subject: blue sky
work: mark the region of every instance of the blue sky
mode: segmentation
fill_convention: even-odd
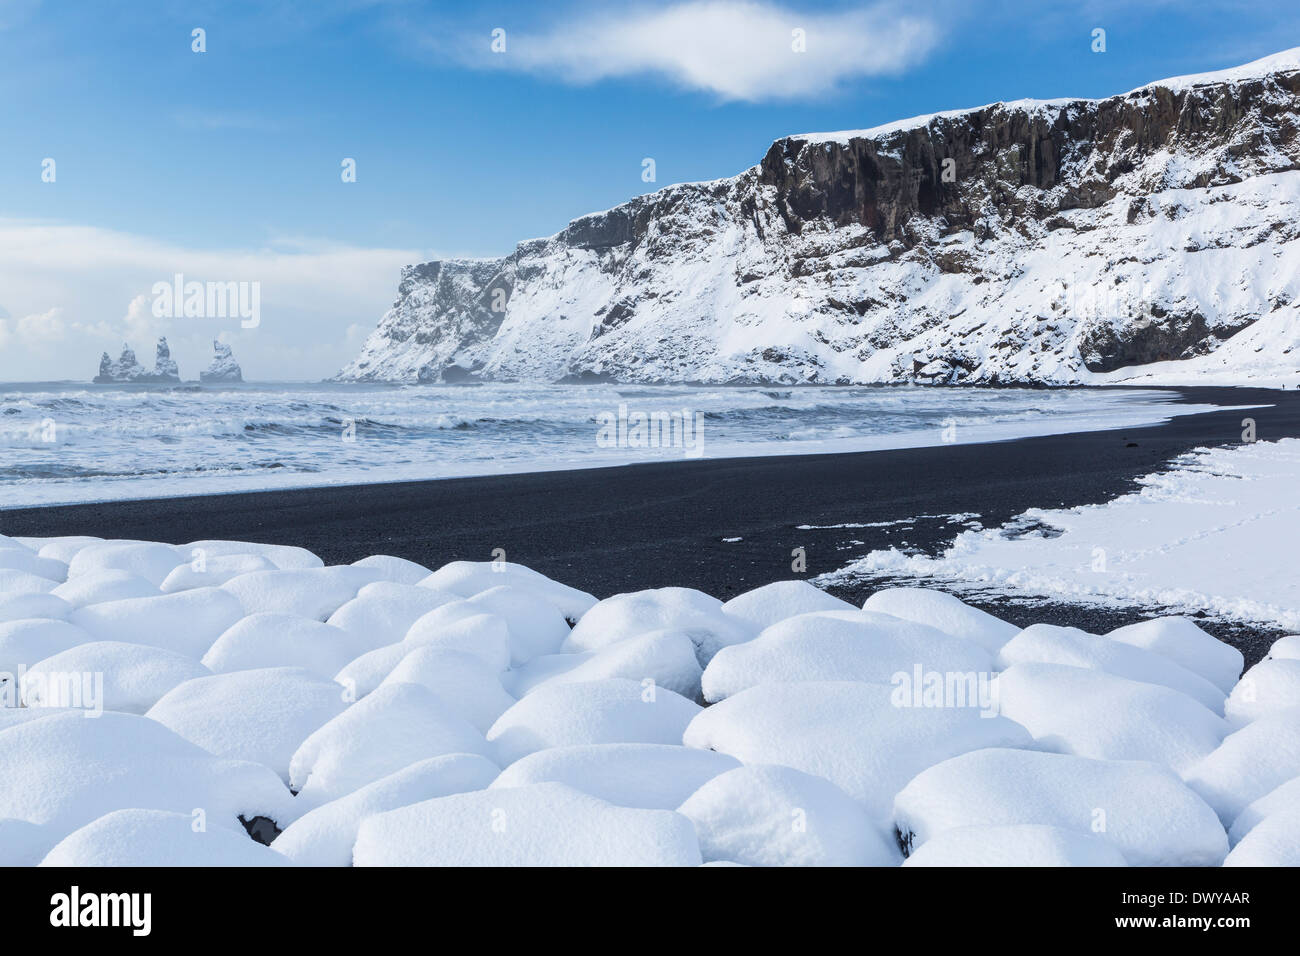
[[[171,332],[195,375],[213,333],[241,338],[255,377],[320,377],[341,365],[391,301],[401,263],[441,255],[499,255],[522,239],[556,232],[574,217],[671,183],[732,175],[757,161],[773,139],[787,133],[865,127],[920,113],[1026,97],[1105,96],[1166,76],[1218,69],[1300,44],[1300,5],[1293,2],[914,2],[882,5],[827,2],[493,3],[456,4],[402,0],[320,0],[296,3],[0,0],[0,380],[37,376],[78,377],[97,361],[54,344],[77,329],[88,353],[132,334],[138,351],[149,352],[156,325],[140,318],[138,297],[173,268],[272,282],[264,294],[281,321],[253,334],[227,328]],[[792,55],[789,37],[795,27],[807,34],[807,53]],[[357,161],[357,183],[341,183],[340,161]],[[191,29],[205,29],[207,52],[192,52]],[[56,160],[56,183],[41,182],[41,161]],[[1094,28],[1106,30],[1106,53],[1090,50]],[[645,157],[656,160],[656,183],[641,181]],[[505,53],[489,48],[496,28],[505,29]]]

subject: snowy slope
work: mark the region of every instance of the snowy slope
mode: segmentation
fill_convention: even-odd
[[[918,117],[867,130],[793,136],[776,141],[759,164],[730,179],[672,186],[574,221],[556,236],[525,242],[500,260],[445,260],[406,268],[395,303],[340,379],[451,381],[468,376],[539,381],[604,377],[620,381],[795,382],[1059,383],[1300,380],[1300,178],[1300,52],[1299,48],[1230,71],[1167,80],[1103,100],[1020,101]]]

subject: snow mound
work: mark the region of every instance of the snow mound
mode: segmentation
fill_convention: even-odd
[[[386,581],[379,581],[362,587],[356,597],[348,601],[329,616],[328,623],[356,635],[359,640],[358,653],[401,641],[415,622],[428,613],[460,599],[451,593]]]
[[[562,783],[614,805],[646,809],[676,809],[693,793],[715,776],[741,766],[734,758],[721,754],[668,744],[615,743],[556,747],[535,752],[513,763],[502,772],[492,786],[512,788],[547,782]]]
[[[1300,659],[1300,635],[1289,635],[1279,639],[1271,645],[1267,658],[1272,659]]]
[[[102,602],[75,610],[69,620],[101,641],[113,641],[154,646],[199,659],[223,633],[245,615],[237,599],[220,588],[202,588],[170,594]]]
[[[1248,805],[1283,783],[1300,774],[1300,706],[1260,717],[1225,738],[1218,748],[1184,773],[1187,783],[1213,807],[1225,825],[1230,825]]]
[[[1300,777],[1296,777],[1280,785],[1254,801],[1237,816],[1229,831],[1230,842],[1234,845],[1240,842],[1246,834],[1267,816],[1294,806],[1300,806]]]
[[[297,801],[307,808],[333,801],[417,761],[453,753],[465,753],[489,756],[487,741],[466,721],[454,713],[427,688],[414,684],[396,683],[381,688],[357,702],[306,738],[290,760],[290,784],[298,793]]]
[[[514,705],[497,720],[487,734],[503,767],[529,754],[552,747],[610,743],[642,743],[681,744],[684,729],[702,709],[693,702],[650,682],[616,678],[599,681],[561,684],[540,687]]]
[[[198,551],[208,559],[233,555],[251,555],[263,557],[280,570],[303,570],[323,567],[324,563],[318,556],[301,547],[230,540],[200,540],[180,547],[188,557]]]
[[[695,589],[671,587],[616,595],[599,602],[581,618],[565,641],[562,649],[567,653],[598,650],[617,642],[655,630],[678,629],[685,631],[695,645],[700,666],[705,666],[722,647],[752,639],[757,632],[753,627],[722,611],[722,602]]]
[[[415,562],[399,557],[387,555],[373,555],[353,562],[353,566],[371,568],[382,574],[385,580],[396,583],[413,586],[426,579],[431,573],[429,569]]]
[[[1282,659],[1262,660],[1244,674],[1229,696],[1225,706],[1225,713],[1231,724],[1240,727],[1261,716],[1294,707],[1300,707],[1300,659]]]
[[[1207,633],[1185,617],[1162,617],[1119,628],[1107,634],[1108,638],[1160,654],[1211,682],[1226,694],[1231,691],[1243,669],[1244,660],[1240,651]]]
[[[1237,844],[1224,861],[1224,866],[1243,866],[1300,867],[1300,804],[1293,804],[1266,817],[1258,824]]]
[[[904,866],[939,867],[1122,867],[1128,864],[1121,852],[1112,844],[1094,834],[1042,824],[1013,824],[1009,825],[965,826],[942,831],[931,838],[904,862]]]
[[[0,549],[0,569],[10,569],[24,572],[59,583],[64,582],[67,577],[68,567],[66,563],[53,558],[43,558],[27,549]]]
[[[701,711],[686,730],[684,740],[687,746],[711,749],[734,756],[746,765],[760,763],[787,766],[829,780],[861,803],[879,825],[889,819],[894,796],[918,772],[949,757],[979,748],[1029,745],[1031,738],[1026,729],[1001,716],[982,716],[978,707],[935,707],[896,705],[894,689],[887,685],[849,682],[762,683]]]
[[[722,604],[722,610],[727,614],[738,619],[756,632],[790,617],[820,611],[855,611],[855,607],[802,580],[792,580],[771,583],[743,593]]]
[[[46,539],[36,551],[41,557],[51,557],[69,564],[76,553],[88,545],[102,543],[104,539],[92,536],[59,536]]]
[[[326,623],[293,615],[262,612],[243,617],[220,635],[203,656],[202,663],[215,673],[278,667],[300,667],[319,678],[330,680],[362,651],[356,636]]]
[[[489,668],[496,672],[507,671],[511,662],[511,635],[506,621],[498,615],[483,613],[465,600],[441,607],[421,617],[408,631],[403,642],[409,649],[424,646],[463,651],[479,656]]]
[[[106,541],[85,546],[79,550],[68,564],[68,580],[93,572],[113,570],[125,571],[139,576],[158,588],[176,566],[191,559],[187,550],[170,545],[151,542]]]
[[[359,866],[696,866],[702,862],[691,822],[673,811],[630,809],[611,805],[559,783],[544,783],[517,789],[493,789],[438,798],[369,817],[362,822],[354,850],[354,862]]]
[[[0,568],[0,592],[11,594],[43,594],[50,593],[60,586],[58,581],[15,569]]]
[[[1228,851],[1226,834],[1210,806],[1166,768],[1139,761],[1112,761],[1024,750],[988,749],[955,756],[920,773],[899,792],[895,801],[895,823],[904,845],[914,852],[942,832],[960,827],[1041,824],[1096,835],[1114,846],[1132,866],[1207,866],[1220,864]]]
[[[816,612],[786,619],[766,629],[751,641],[720,649],[703,673],[702,686],[705,701],[716,702],[763,683],[806,681],[858,681],[890,683],[898,673],[910,675],[917,666],[931,671],[990,675],[993,661],[983,648],[968,641],[951,637],[930,627],[888,615],[857,610]]]
[[[1229,728],[1225,721],[1186,695],[1159,685],[1130,680],[1099,670],[1056,664],[1025,663],[1014,665],[998,677],[998,698],[1002,715],[1024,726],[1043,748],[1079,756],[1116,760],[1149,760],[1180,772],[1218,748]]]
[[[344,711],[345,705],[339,685],[297,668],[271,668],[219,674],[189,680],[167,693],[145,715],[215,755],[265,764],[288,782],[290,758],[309,735]]]
[[[701,669],[695,654],[695,645],[684,631],[671,629],[651,632],[613,644],[603,650],[576,654],[556,654],[535,658],[526,665],[505,675],[516,696],[522,696],[543,685],[601,680],[620,677],[640,681],[651,678],[658,686],[698,702],[701,697]]]
[[[0,623],[16,620],[39,618],[52,619],[67,619],[74,609],[67,601],[50,593],[21,593],[12,595],[0,593]]]
[[[483,562],[456,561],[443,566],[423,581],[421,586],[444,590],[467,598],[495,587],[507,585],[529,592],[548,602],[569,621],[576,622],[598,602],[593,595],[557,582],[525,566],[505,561]]]
[[[25,820],[10,818],[0,818],[0,867],[23,867],[34,866],[39,863],[57,837],[52,837],[46,827]]]
[[[935,628],[951,636],[975,642],[995,655],[1020,629],[943,592],[923,588],[901,587],[876,591],[864,603],[863,610],[891,615]]]
[[[729,861],[752,866],[896,866],[901,858],[891,833],[873,822],[860,804],[827,780],[783,766],[748,765],[715,776],[680,805],[679,812],[694,823],[704,861]]]
[[[245,835],[239,820],[263,816],[284,826],[297,814],[293,798],[272,770],[259,764],[215,757],[147,717],[108,712],[91,719],[80,713],[65,712],[15,725],[0,734],[0,818],[13,817],[48,826],[57,839],[114,810],[134,808],[169,810],[189,816],[199,808],[209,829],[221,826]]]
[[[570,633],[570,628],[562,614],[550,603],[527,590],[507,585],[503,585],[478,593],[457,606],[469,611],[496,615],[506,622],[510,640],[511,666],[519,666],[536,657],[556,653]]]
[[[380,687],[397,683],[412,683],[427,687],[451,711],[485,734],[499,717],[515,703],[515,699],[504,689],[497,673],[485,664],[481,658],[470,653],[433,646],[424,646],[409,651],[385,678]]]
[[[253,572],[235,577],[221,586],[238,599],[246,613],[268,612],[287,613],[324,621],[340,607],[355,596],[361,587],[381,579],[381,575],[375,569],[347,566]]]
[[[240,575],[263,570],[276,570],[276,565],[264,556],[252,554],[232,554],[206,557],[201,560],[192,560],[173,569],[161,584],[160,589],[163,593],[171,593],[203,587],[217,587]]]
[[[486,788],[498,774],[498,767],[485,758],[472,754],[450,754],[416,762],[338,799],[310,811],[295,821],[273,841],[271,848],[301,866],[348,866],[352,864],[352,851],[360,824],[370,816],[434,798]]]
[[[192,814],[152,809],[123,809],[111,812],[71,833],[50,850],[39,865],[46,867],[249,867],[291,865],[289,860],[243,834],[221,827],[197,829]]]
[[[1126,643],[1092,635],[1076,628],[1035,623],[1021,632],[1003,647],[998,656],[998,662],[1004,669],[1020,663],[1044,663],[1096,669],[1130,680],[1165,686],[1189,696],[1217,714],[1223,714],[1224,694],[1215,685],[1164,656]]]
[[[56,587],[51,593],[76,609],[100,603],[127,599],[157,596],[161,593],[158,587],[139,575],[129,571],[117,570],[90,571]]]
[[[57,705],[68,699],[62,687],[68,678],[102,674],[102,698],[97,702],[102,709],[142,714],[168,692],[183,682],[211,674],[205,666],[184,655],[151,646],[111,641],[97,641],[82,644],[51,656],[33,665],[21,679],[23,697],[29,706]]]
[[[93,640],[92,636],[79,627],[61,620],[30,619],[0,623],[0,691],[13,694],[18,688],[8,686],[26,669],[52,656]]]

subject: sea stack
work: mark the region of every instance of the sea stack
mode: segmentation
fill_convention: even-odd
[[[171,356],[165,337],[160,337],[156,347],[156,363],[153,372],[146,370],[138,361],[134,352],[128,344],[124,343],[122,353],[116,361],[111,360],[106,352],[102,353],[99,373],[92,381],[97,384],[139,383],[146,384],[168,384],[180,382],[178,366]]]
[[[214,359],[208,368],[200,373],[200,382],[217,384],[222,383],[242,383],[242,372],[238,363],[234,360],[231,347],[227,344],[214,340]]]

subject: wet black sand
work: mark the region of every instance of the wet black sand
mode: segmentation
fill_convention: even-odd
[[[931,553],[949,543],[962,526],[936,519],[907,526],[802,531],[798,526],[884,522],[924,515],[974,514],[986,526],[1000,525],[1030,507],[1054,508],[1101,502],[1134,489],[1134,480],[1195,447],[1239,444],[1244,416],[1255,418],[1259,440],[1300,436],[1300,393],[1289,391],[1211,387],[1178,389],[1184,402],[1226,405],[1265,404],[1271,407],[1178,417],[1163,425],[976,444],[845,454],[670,462],[559,472],[217,495],[0,511],[0,531],[9,535],[85,534],[183,543],[201,538],[229,538],[305,546],[333,564],[383,552],[435,567],[455,559],[490,560],[499,547],[507,558],[599,595],[675,584],[698,588],[724,599],[767,582],[801,576],[792,572],[792,550],[805,549],[807,578],[842,567],[857,556],[901,542]],[[996,599],[975,602],[1018,624],[1044,620],[1103,632],[1146,614],[1040,602],[1031,607]],[[1280,632],[1207,623],[1206,628],[1232,641],[1253,661]],[[857,604],[879,584],[839,591]]]

